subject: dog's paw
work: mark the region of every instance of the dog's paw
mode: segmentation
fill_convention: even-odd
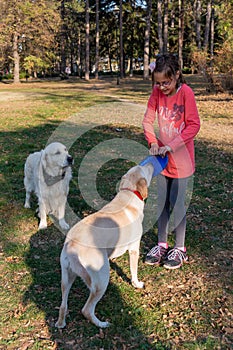
[[[43,230],[47,229],[47,223],[40,222],[39,226],[39,230]]]
[[[65,327],[66,326],[66,322],[65,321],[61,322],[59,320],[55,323],[55,327],[61,329]]]
[[[67,222],[63,219],[61,219],[60,221],[59,219],[59,224],[61,228],[61,229],[66,230],[68,230],[70,227],[68,223],[65,223]]]
[[[30,203],[26,202],[25,201],[24,208],[28,209],[31,208]]]
[[[99,321],[97,325],[96,323],[97,327],[102,328],[106,328],[110,326],[110,323],[106,321],[106,322]]]
[[[137,288],[141,289],[144,288],[144,282],[140,281],[132,281],[132,285],[136,288]]]
[[[86,307],[86,304],[82,310],[82,313],[84,317],[90,321],[95,325],[100,328],[105,328],[110,326],[110,323],[106,321],[106,322],[101,321],[97,318],[93,312],[94,311],[90,311],[88,307]]]

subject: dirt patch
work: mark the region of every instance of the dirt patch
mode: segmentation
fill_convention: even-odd
[[[36,98],[43,95],[37,93],[31,92],[26,92],[28,91],[22,92],[18,92],[10,91],[12,92],[7,91],[9,92],[1,92],[0,95],[0,102],[8,101],[25,100],[29,98]]]

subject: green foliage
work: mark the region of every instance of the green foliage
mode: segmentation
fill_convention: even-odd
[[[218,19],[217,26],[219,35],[221,36],[223,40],[223,44],[225,40],[232,40],[233,38],[233,1],[231,0],[226,2],[221,2],[215,6],[216,10],[216,15],[217,13]]]
[[[50,75],[54,74],[54,70],[59,70],[61,58],[73,67],[71,63],[78,65],[78,71],[72,73],[81,75],[85,63],[85,1],[67,0],[62,1],[44,0],[33,1],[13,0],[6,1],[0,0],[0,69],[13,70],[12,36],[16,31],[18,35],[18,52],[20,56],[20,69],[24,69],[24,59],[30,56],[38,57],[49,66]],[[143,58],[144,50],[145,21],[147,10],[145,1],[123,1],[123,42],[125,61]],[[109,1],[100,1],[100,30],[99,34],[100,40],[100,57],[115,60],[118,55],[117,37],[119,41],[119,23],[117,23],[112,10],[115,2]],[[214,2],[215,18],[214,46],[216,51],[224,49],[225,42],[232,42],[233,29],[233,6],[232,1],[223,2],[218,0]],[[189,67],[191,63],[190,58],[193,54],[193,43],[196,39],[195,26],[195,15],[194,2],[184,2],[185,10],[185,24],[183,48],[184,66]],[[169,1],[168,8],[169,29],[168,33],[169,49],[173,52],[178,52],[179,7],[177,1]],[[95,46],[96,32],[95,1],[90,1],[90,71],[95,63]],[[158,49],[157,16],[157,3],[153,2],[150,41],[150,58],[154,57]],[[202,43],[205,33],[205,28],[207,1],[202,1],[200,13],[201,39]],[[64,12],[61,16],[61,4],[64,4]],[[33,64],[39,69],[42,64]],[[47,60],[50,55],[54,59]],[[218,70],[223,66],[218,64]],[[201,58],[196,58],[200,62]]]
[[[48,0],[30,1],[11,1],[0,1],[0,6],[2,3],[0,18],[0,26],[1,30],[0,39],[0,60],[2,68],[12,68],[14,60],[13,57],[13,44],[12,39],[14,34],[17,34],[18,41],[17,46],[18,53],[21,59],[21,68],[23,68],[23,62],[25,57],[30,56],[40,57],[41,60],[45,62],[48,56],[54,54],[54,50],[57,45],[54,38],[59,27],[60,19],[56,3],[53,1]],[[50,61],[50,67],[52,64]]]
[[[218,70],[218,72],[232,74],[233,60],[233,40],[231,41],[229,40],[225,42],[220,49],[216,51],[216,55],[214,60],[215,62],[215,66]]]
[[[24,64],[23,65],[26,71],[28,71],[31,76],[32,72],[39,72],[43,70],[45,70],[49,68],[49,64],[41,59],[40,57],[35,57],[37,56],[29,55],[31,56],[27,56],[24,60]]]
[[[200,72],[206,71],[209,65],[210,57],[209,53],[205,50],[198,49],[194,44],[192,47],[191,45],[191,50],[190,55],[191,61],[194,67],[195,68]]]

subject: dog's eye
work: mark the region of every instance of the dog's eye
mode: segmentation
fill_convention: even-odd
[[[60,155],[61,153],[62,152],[58,151],[54,154],[56,155]]]

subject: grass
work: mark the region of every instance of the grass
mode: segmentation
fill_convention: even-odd
[[[34,198],[32,211],[24,209],[23,166],[26,158],[29,153],[43,148],[62,122],[76,114],[75,124],[68,124],[70,148],[70,152],[75,159],[69,197],[69,204],[75,214],[81,219],[115,196],[118,180],[138,159],[145,150],[146,145],[140,124],[152,84],[136,78],[121,81],[120,87],[110,79],[86,82],[78,80],[23,83],[19,86],[0,84],[1,151],[0,172],[0,277],[0,349],[86,349],[102,349],[106,350],[125,349],[149,350],[182,349],[194,350],[231,349],[233,341],[232,332],[232,139],[232,116],[233,102],[232,97],[226,94],[212,95],[206,93],[203,82],[196,76],[186,76],[195,92],[202,121],[202,128],[196,140],[196,157],[197,167],[192,200],[188,210],[188,223],[186,241],[191,263],[176,271],[170,271],[145,265],[142,260],[148,250],[156,241],[157,226],[152,224],[142,238],[138,277],[145,282],[145,290],[134,290],[128,281],[130,277],[127,254],[111,262],[111,279],[106,294],[97,306],[97,313],[101,320],[108,319],[112,325],[108,329],[100,330],[83,318],[80,311],[89,293],[83,283],[77,279],[70,293],[67,326],[64,330],[58,330],[54,327],[61,299],[59,255],[64,241],[64,236],[51,221],[47,231],[38,232],[38,222],[35,216],[36,202]],[[86,179],[88,191],[81,187],[80,176],[83,161],[90,162],[89,172]],[[84,197],[95,181],[97,189],[91,198]],[[90,166],[95,166],[96,178],[94,182]],[[171,244],[175,238],[170,234],[169,239]],[[149,193],[154,194],[152,185]]]

